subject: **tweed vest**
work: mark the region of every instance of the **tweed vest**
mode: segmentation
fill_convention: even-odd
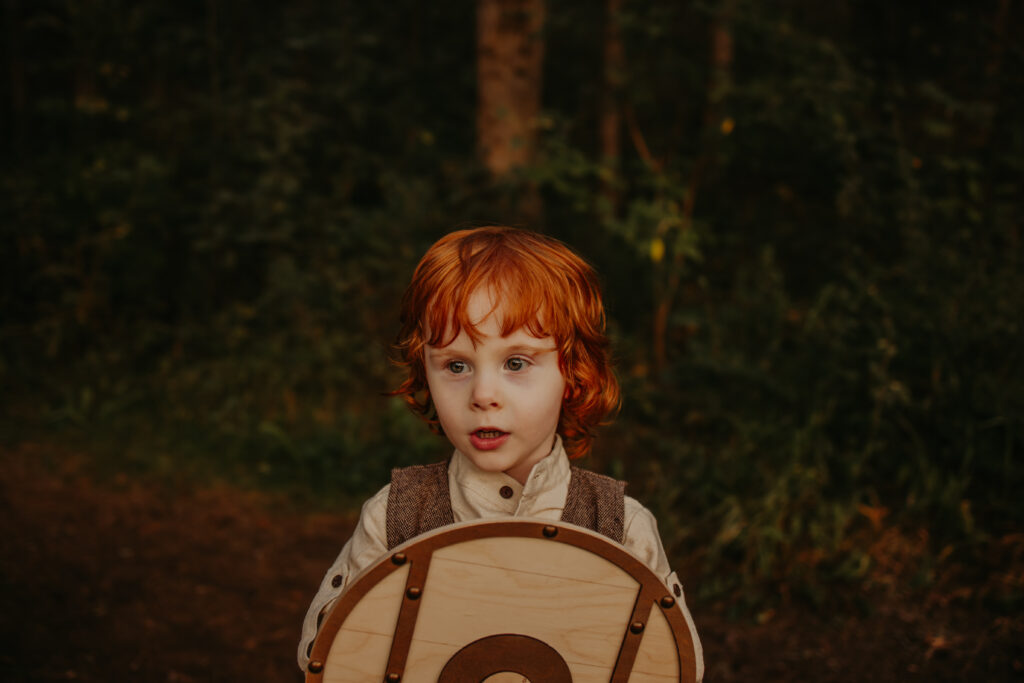
[[[448,465],[446,461],[428,465],[420,465],[393,469],[386,511],[387,548],[391,549],[420,534],[454,522],[449,492]],[[625,483],[593,472],[572,466],[566,501],[562,512],[561,521],[593,530],[621,544],[624,540],[624,493]]]

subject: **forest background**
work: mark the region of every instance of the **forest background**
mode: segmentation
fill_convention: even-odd
[[[1021,488],[1024,483],[1024,272],[1021,261],[1021,180],[1024,176],[1024,53],[1020,2],[836,2],[493,0],[423,3],[209,1],[202,3],[6,0],[0,102],[0,374],[3,450],[38,441],[87,453],[92,476],[155,478],[188,487],[223,480],[240,489],[285,492],[307,508],[350,511],[385,482],[391,467],[440,459],[448,449],[388,392],[401,376],[389,359],[401,293],[424,248],[452,228],[495,223],[520,225],[563,239],[586,257],[601,274],[625,407],[603,431],[586,466],[620,477],[657,516],[669,555],[687,576],[691,601],[764,623],[781,609],[868,611],[884,591],[937,589],[1003,616],[1019,614],[1024,590]]]

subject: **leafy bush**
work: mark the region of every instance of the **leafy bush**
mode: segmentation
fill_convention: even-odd
[[[631,479],[631,491],[654,508],[671,555],[701,560],[700,591],[756,603],[793,593],[825,601],[830,582],[869,580],[871,536],[885,525],[928,530],[935,548],[967,548],[1019,528],[1024,395],[1020,243],[1021,53],[998,25],[952,6],[918,17],[912,8],[737,3],[731,16],[699,3],[625,3],[620,20],[625,52],[621,158],[608,165],[598,149],[602,17],[592,2],[549,3],[543,156],[519,175],[494,184],[473,161],[474,57],[472,6],[464,3],[175,5],[71,2],[60,5],[12,3],[8,73],[31,73],[6,103],[0,180],[1,366],[8,440],[58,431],[110,445],[112,467],[230,477],[248,485],[293,487],[350,505],[384,483],[391,466],[441,457],[447,448],[384,393],[397,383],[388,358],[400,294],[422,250],[446,230],[472,222],[521,222],[521,196],[543,195],[542,228],[583,251],[603,275],[625,394],[624,413],[598,444],[592,465]],[[729,30],[735,48],[727,77],[708,90],[710,33]]]

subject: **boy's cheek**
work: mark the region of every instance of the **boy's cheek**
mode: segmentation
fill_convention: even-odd
[[[444,390],[443,383],[439,379],[436,372],[429,369],[427,369],[425,376],[427,387],[433,396]]]

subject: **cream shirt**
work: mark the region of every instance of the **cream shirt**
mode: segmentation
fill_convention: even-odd
[[[533,467],[524,486],[504,472],[486,472],[476,467],[469,458],[457,450],[453,454],[448,470],[451,505],[455,522],[502,517],[530,517],[559,521],[566,500],[571,473],[570,464],[559,436],[552,452]],[[354,577],[387,554],[386,512],[389,489],[388,485],[364,503],[358,523],[352,535],[325,576],[307,612],[298,649],[298,664],[304,672],[309,660],[307,651],[317,632],[319,617],[326,613]],[[683,613],[695,647],[698,682],[702,679],[704,667],[701,645],[676,574],[671,570],[658,533],[655,517],[635,499],[625,496],[624,547],[652,569],[678,597],[677,602]],[[499,493],[506,486],[513,494],[506,498]]]

